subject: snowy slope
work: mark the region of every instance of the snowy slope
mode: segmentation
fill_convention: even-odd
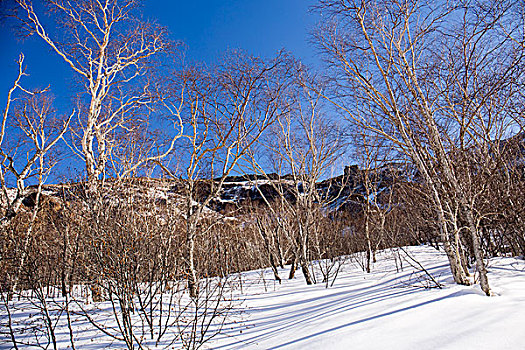
[[[406,248],[406,252],[421,264],[443,285],[443,289],[424,289],[430,283],[427,277],[403,251],[385,251],[378,255],[378,260],[370,274],[363,273],[355,259],[345,264],[333,286],[327,289],[323,283],[307,287],[299,270],[294,280],[283,280],[282,286],[274,282],[270,271],[254,271],[231,277],[233,282],[242,277],[242,293],[238,288],[235,292],[235,308],[227,319],[222,332],[202,347],[208,349],[450,349],[525,349],[525,261],[512,258],[496,258],[489,261],[489,281],[496,296],[485,297],[478,286],[458,286],[452,283],[445,255],[431,247],[422,246]],[[75,343],[77,349],[124,348],[124,344],[106,336],[85,322],[77,321]],[[21,322],[33,313],[27,303],[12,309],[14,321]],[[57,330],[59,348],[70,348],[68,329],[59,325]],[[98,319],[108,328],[114,323],[107,306],[101,304]],[[171,329],[161,345],[177,348],[181,345],[175,338],[176,329]],[[10,348],[4,329],[0,335],[0,348]],[[0,316],[5,322],[5,309],[0,306]],[[154,342],[145,343],[145,348],[155,348]],[[289,270],[280,271],[281,277],[286,277]]]
[[[467,287],[452,285],[445,256],[430,247],[414,247],[408,251],[445,285],[443,289],[428,289],[418,288],[420,274],[413,274],[414,269],[405,262],[404,270],[398,273],[391,254],[384,253],[371,274],[366,274],[356,266],[348,266],[336,281],[334,287],[326,289],[322,285],[306,286],[301,278],[291,281],[286,281],[274,291],[259,294],[255,289],[246,298],[247,312],[244,331],[238,325],[229,330],[224,337],[213,344],[215,349],[439,349],[525,349],[525,261],[508,258],[491,259],[489,279],[497,296],[485,297],[478,286]]]

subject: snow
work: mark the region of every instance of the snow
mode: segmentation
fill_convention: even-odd
[[[445,256],[430,247],[409,248],[409,253],[422,263],[424,267],[446,285],[443,289],[430,289],[418,288],[420,275],[414,274],[414,268],[405,265],[403,271],[397,272],[393,258],[384,253],[380,262],[374,265],[374,272],[366,274],[356,266],[349,266],[342,272],[332,288],[325,289],[323,285],[306,286],[301,278],[290,281],[270,292],[261,294],[255,293],[246,297],[247,313],[246,330],[241,334],[234,328],[222,339],[215,344],[214,349],[350,349],[490,349],[525,349],[525,261],[508,258],[499,258],[490,260],[489,279],[497,296],[485,297],[478,285],[465,287],[452,284]]]
[[[299,270],[294,280],[287,280],[288,269],[279,270],[284,282],[280,285],[273,280],[270,271],[253,271],[233,276],[231,282],[242,280],[242,294],[238,287],[234,292],[233,300],[238,299],[225,322],[221,333],[203,346],[209,349],[464,349],[525,349],[525,261],[513,258],[494,258],[488,262],[489,278],[494,296],[486,297],[477,285],[459,286],[452,282],[445,254],[427,245],[381,252],[370,274],[363,272],[356,256],[344,265],[332,287],[327,288],[323,282],[307,287]],[[80,321],[76,329],[84,331],[76,339],[76,348],[100,348],[105,346],[123,348],[123,344],[102,335]],[[406,254],[417,260],[442,285],[442,289],[425,287],[432,285],[427,276]],[[13,318],[20,320],[33,312],[27,303],[13,310]],[[60,347],[67,348],[69,339],[67,329],[56,330]],[[98,317],[105,317],[108,326],[113,322],[107,305],[101,304]],[[9,341],[4,331],[0,331],[0,347],[8,347]],[[5,308],[0,308],[0,322],[5,322]],[[174,342],[175,349],[181,344]]]

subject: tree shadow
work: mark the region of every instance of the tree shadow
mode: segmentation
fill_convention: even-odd
[[[456,292],[451,294],[430,300],[412,305],[387,312],[381,314],[368,317],[325,330],[303,337],[272,347],[272,349],[277,349],[281,348],[297,343],[308,340],[326,334],[342,329],[350,327],[359,324],[374,320],[380,318],[392,315],[413,309],[433,303],[453,297],[458,296],[462,294],[461,292]]]
[[[396,274],[392,277],[383,279],[378,282],[371,280],[369,285],[351,289],[351,280],[333,289],[327,289],[328,293],[298,300],[293,300],[247,310],[248,314],[252,313],[255,317],[248,317],[244,325],[242,339],[237,338],[239,331],[239,325],[231,324],[231,332],[226,331],[224,336],[231,339],[228,343],[218,344],[214,349],[241,349],[249,345],[253,345],[272,338],[285,331],[290,330],[298,326],[317,323],[327,320],[341,313],[379,303],[388,300],[395,304],[395,300],[413,294],[424,293],[425,289],[407,287],[405,281],[413,271]],[[275,346],[274,348],[284,347],[344,328],[412,309],[458,295],[453,293],[442,297],[377,315],[373,315],[353,322],[316,333]],[[430,269],[441,270],[445,265],[438,265]],[[257,317],[260,312],[267,312],[271,314],[260,317]],[[283,292],[279,297],[288,296],[290,292]]]

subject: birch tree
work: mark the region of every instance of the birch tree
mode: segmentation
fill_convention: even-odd
[[[61,140],[68,129],[69,123],[75,112],[62,122],[50,120],[53,113],[52,100],[45,94],[47,90],[33,91],[24,88],[21,82],[22,78],[26,75],[23,63],[25,55],[21,54],[18,61],[18,73],[12,86],[8,92],[6,104],[0,123],[0,155],[1,159],[0,168],[1,202],[5,210],[1,217],[0,221],[4,224],[8,223],[18,212],[24,199],[29,193],[26,182],[34,177],[39,168],[44,172],[44,178],[54,164],[43,161],[49,154],[53,147]],[[16,184],[13,192],[10,188],[10,180]]]
[[[204,235],[210,226],[203,225],[205,219],[210,220],[208,205],[218,198],[227,176],[237,169],[252,145],[260,138],[262,134],[287,109],[286,92],[290,81],[291,59],[282,52],[273,59],[265,60],[238,52],[231,52],[215,67],[208,69],[201,67],[188,67],[173,77],[172,94],[176,96],[169,107],[173,115],[181,115],[185,131],[179,146],[181,151],[178,155],[179,168],[173,168],[166,162],[158,162],[168,177],[181,181],[184,201],[182,213],[186,224],[185,233],[186,238],[185,261],[189,293],[195,299],[198,295],[198,286],[199,274],[195,253],[196,235]]]
[[[256,173],[265,175],[278,195],[276,199],[268,198],[259,190],[273,216],[289,239],[292,250],[292,265],[289,278],[293,278],[296,268],[300,266],[307,284],[313,284],[315,280],[309,265],[313,255],[320,259],[324,254],[319,243],[322,234],[323,218],[339,199],[340,192],[345,186],[343,176],[340,184],[335,182],[323,189],[318,188],[318,182],[330,172],[331,168],[340,155],[343,148],[341,132],[337,124],[329,119],[323,104],[322,94],[317,91],[321,85],[315,77],[311,77],[304,67],[300,67],[295,74],[295,88],[291,93],[292,107],[290,111],[277,120],[270,130],[271,134],[260,143],[273,164],[273,169],[278,175],[278,179],[274,181],[268,177],[265,167],[256,154],[252,154],[252,165]]]
[[[8,92],[6,104],[0,123],[0,184],[1,188],[0,201],[3,211],[0,219],[1,229],[6,229],[13,219],[19,212],[24,201],[32,195],[32,205],[31,214],[28,220],[21,244],[15,248],[14,254],[17,258],[7,282],[9,286],[8,299],[17,291],[22,270],[26,264],[30,245],[33,239],[34,224],[40,207],[43,186],[52,168],[56,164],[51,158],[50,153],[66,132],[74,112],[67,118],[63,120],[56,119],[52,120],[54,112],[51,98],[46,95],[46,91],[32,91],[24,88],[21,83],[21,79],[26,75],[23,63],[25,55],[21,54],[18,61],[18,73],[11,88]],[[0,257],[4,264],[10,264],[7,257],[14,252],[3,252]],[[33,181],[34,189],[29,188],[27,181]],[[10,187],[15,184],[14,188]]]
[[[169,45],[163,28],[139,19],[137,9],[141,2],[133,0],[77,1],[53,0],[46,2],[47,9],[58,26],[54,29],[41,19],[42,15],[36,11],[31,0],[16,0],[19,7],[17,15],[22,23],[26,35],[36,35],[48,45],[54,53],[58,55],[80,81],[81,88],[78,96],[79,106],[77,125],[72,134],[73,140],[70,144],[70,149],[84,161],[88,181],[92,187],[109,172],[117,172],[118,177],[124,177],[150,161],[155,161],[168,155],[173,149],[175,140],[181,135],[177,131],[171,141],[164,144],[152,144],[145,148],[144,152],[134,154],[133,165],[108,169],[109,165],[115,164],[120,146],[119,141],[147,128],[149,111],[162,97],[151,70],[153,64],[151,60],[167,50]]]
[[[488,296],[490,292],[473,205],[473,199],[454,162],[453,151],[470,147],[487,148],[487,135],[492,135],[504,124],[504,120],[487,111],[501,110],[502,104],[495,98],[506,91],[505,84],[513,80],[522,55],[516,52],[508,39],[494,31],[495,25],[508,16],[513,2],[500,1],[484,4],[466,1],[438,3],[415,0],[411,1],[328,1],[320,1],[318,9],[330,19],[317,33],[316,40],[328,63],[330,75],[334,84],[334,93],[327,97],[352,124],[376,133],[399,149],[417,168],[432,198],[434,209],[438,218],[439,230],[455,281],[460,284],[470,284],[468,273],[462,266],[460,233],[467,232],[471,242],[482,289]],[[488,8],[489,16],[482,16],[481,8]]]

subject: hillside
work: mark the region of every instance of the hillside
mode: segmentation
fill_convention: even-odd
[[[290,174],[281,176],[273,173],[265,175],[248,174],[237,176],[229,176],[225,178],[219,195],[213,198],[206,209],[207,213],[216,212],[212,215],[220,217],[222,213],[241,208],[248,204],[265,205],[265,200],[272,202],[282,195],[292,202],[305,191],[300,179],[293,180]],[[104,193],[103,200],[110,201],[132,197],[138,202],[142,201],[153,202],[160,206],[169,206],[180,207],[186,195],[185,188],[187,182],[183,179],[171,180],[156,178],[140,178],[124,179],[121,183],[109,178],[102,186],[100,190]],[[355,166],[346,166],[343,174],[316,182],[316,190],[323,201],[330,204],[330,210],[349,209],[356,211],[363,203],[366,191],[363,183],[364,171]],[[58,206],[64,203],[73,203],[86,200],[86,183],[82,182],[43,185],[42,197],[54,203]],[[394,181],[394,177],[406,178],[406,175],[398,164],[392,163],[379,168],[370,170],[370,177],[374,178],[373,191],[379,192],[389,188]],[[37,186],[29,186],[24,193],[18,193],[15,188],[8,189],[8,198],[12,201],[18,194],[23,197],[23,202],[22,210],[34,207]],[[198,180],[193,195],[197,202],[203,202],[209,194],[210,180]],[[222,179],[216,178],[213,182],[217,183]],[[6,205],[0,201],[0,208]]]
[[[487,298],[477,286],[464,287],[453,284],[444,254],[427,245],[380,252],[371,274],[364,273],[358,264],[360,257],[356,255],[346,261],[333,285],[328,288],[322,283],[312,286],[305,286],[302,275],[277,285],[269,271],[258,270],[230,276],[230,282],[238,286],[231,296],[230,311],[219,334],[215,334],[221,322],[213,322],[207,334],[216,336],[204,345],[205,349],[461,349],[521,349],[525,341],[525,261],[513,258],[492,258],[489,263],[489,276],[495,296]],[[45,339],[45,327],[38,328],[44,321],[37,313],[39,304],[34,298],[32,302],[16,302],[12,316],[18,331],[18,341],[34,344],[34,335],[40,333],[41,341]],[[121,348],[125,344],[96,329],[79,313],[72,316],[75,346],[80,349]],[[95,307],[90,304],[76,305],[76,309],[90,310],[90,317],[108,333],[113,333],[119,328],[112,315],[110,302]],[[48,301],[53,321],[58,321],[55,331],[59,348],[71,348],[65,315],[57,313],[64,302],[56,298]],[[181,342],[176,336],[178,328],[169,326],[162,342],[144,341],[143,348],[180,348]],[[8,348],[9,340],[7,332],[5,307],[1,306],[2,331],[0,335],[0,347]],[[443,288],[426,288],[434,285],[415,261],[425,267]],[[135,327],[139,328],[141,323],[138,311],[133,318]],[[244,286],[238,289],[240,280]]]
[[[525,261],[509,258],[499,258],[490,260],[489,277],[496,295],[490,298],[485,297],[478,286],[464,287],[453,284],[444,254],[426,246],[407,248],[408,253],[424,266],[443,285],[443,289],[424,289],[428,281],[422,273],[409,264],[415,264],[401,251],[403,270],[397,273],[393,254],[389,251],[382,252],[381,257],[371,274],[365,274],[354,262],[346,266],[332,288],[325,289],[322,284],[312,288],[304,285],[300,278],[264,292],[260,283],[246,296],[245,304],[247,308],[244,324],[247,329],[235,325],[213,344],[213,349],[423,349],[521,349],[525,341]],[[252,279],[257,278],[257,272],[251,272]]]

